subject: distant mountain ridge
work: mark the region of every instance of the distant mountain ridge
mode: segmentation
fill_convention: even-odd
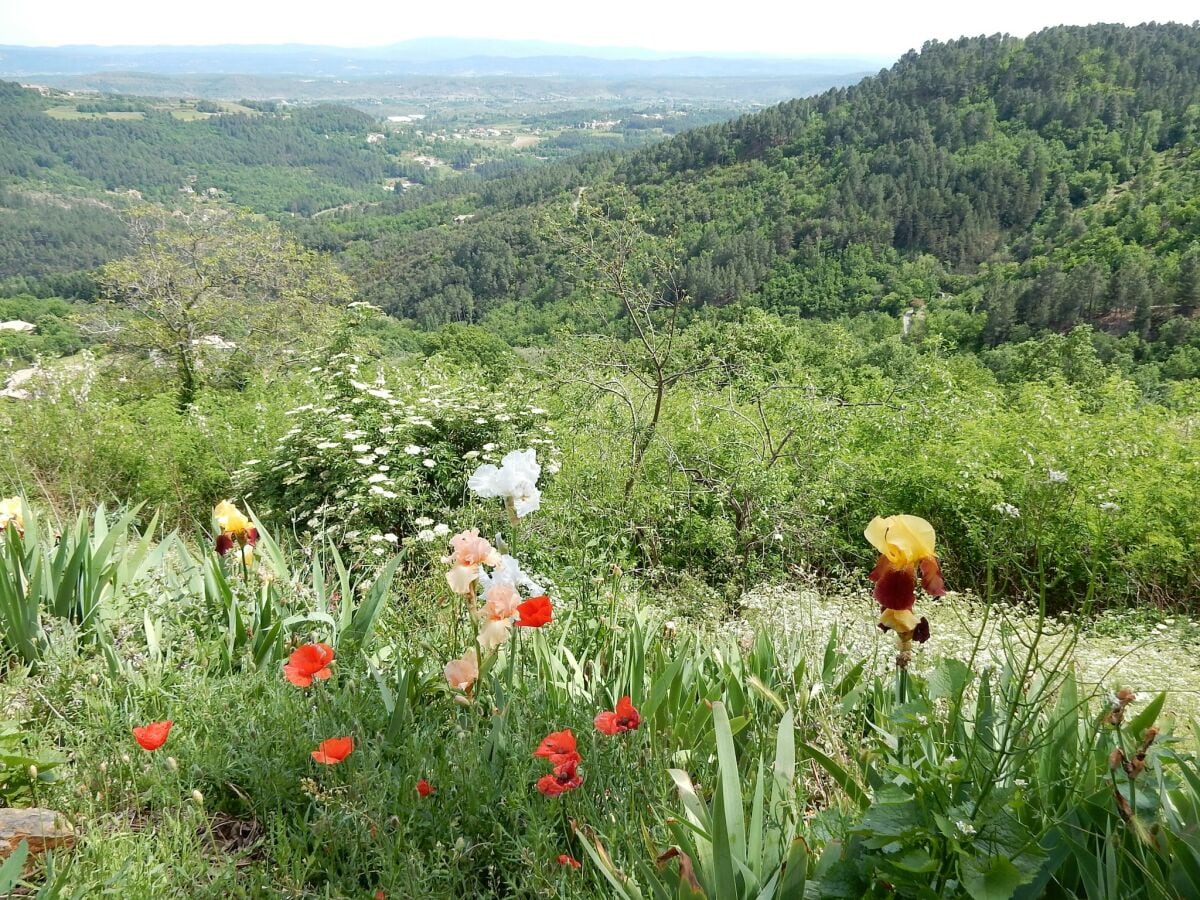
[[[380,47],[351,48],[305,45],[118,46],[79,45],[55,47],[0,45],[0,76],[24,78],[51,75],[76,75],[100,72],[153,72],[163,74],[244,74],[355,78],[389,75],[572,77],[773,77],[863,74],[880,69],[884,60],[864,58],[786,58],[709,54],[669,54],[634,48],[595,47],[541,42],[437,38],[414,40]]]

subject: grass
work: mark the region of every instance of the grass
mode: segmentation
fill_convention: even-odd
[[[52,106],[45,110],[46,115],[52,118],[62,120],[75,120],[105,118],[116,120],[139,120],[145,117],[142,111],[115,111],[102,113],[86,112],[79,111],[74,104],[58,106]]]
[[[1145,696],[1167,691],[1170,711],[1181,723],[1200,718],[1200,621],[1182,614],[1170,615],[1134,609],[1100,611],[1092,614],[1070,656],[1081,684],[1087,687],[1113,689],[1128,687]],[[759,629],[784,638],[826,635],[837,627],[841,645],[848,653],[869,660],[872,670],[883,674],[891,665],[892,641],[874,626],[872,615],[875,605],[867,590],[820,590],[794,585],[764,585],[741,598],[747,616],[740,633],[748,635]],[[1001,666],[1006,632],[1019,642],[1029,640],[1036,626],[1036,610],[1015,607],[991,607],[970,594],[952,593],[922,609],[930,619],[933,638],[914,662],[914,671],[927,674],[941,658],[968,659],[978,641],[980,666]],[[1076,625],[1065,615],[1051,624],[1062,633],[1071,633]]]

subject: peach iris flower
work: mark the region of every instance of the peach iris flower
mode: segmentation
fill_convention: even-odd
[[[450,687],[464,691],[469,691],[479,676],[479,670],[477,653],[474,648],[470,648],[459,658],[451,661],[444,667],[444,674]]]
[[[479,575],[480,564],[495,566],[500,562],[500,555],[485,538],[479,537],[479,530],[475,528],[458,534],[450,539],[451,554],[443,560],[453,566],[446,575],[448,584],[456,594],[469,594]]]

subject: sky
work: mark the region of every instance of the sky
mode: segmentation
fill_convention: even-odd
[[[924,3],[889,0],[860,0],[854,3],[793,0],[689,0],[450,0],[209,0],[0,0],[0,45],[305,43],[344,46],[375,46],[419,37],[442,36],[553,41],[599,46],[642,47],[665,52],[758,53],[781,56],[895,56],[930,39],[1006,32],[1020,36],[1050,25],[1100,22],[1193,21],[1200,17],[1200,6],[1193,0],[1146,0],[1138,3],[1107,0],[1011,0],[1005,3],[973,3],[968,0],[936,0]]]

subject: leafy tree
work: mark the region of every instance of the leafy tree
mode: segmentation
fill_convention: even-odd
[[[232,370],[236,364],[265,370],[281,364],[322,333],[351,294],[348,281],[325,258],[294,243],[276,227],[246,214],[202,203],[189,211],[169,215],[155,209],[136,211],[129,225],[138,247],[132,255],[106,264],[100,277],[103,293],[97,325],[111,345],[122,351],[169,360],[175,365],[178,409],[190,407],[207,372]]]

